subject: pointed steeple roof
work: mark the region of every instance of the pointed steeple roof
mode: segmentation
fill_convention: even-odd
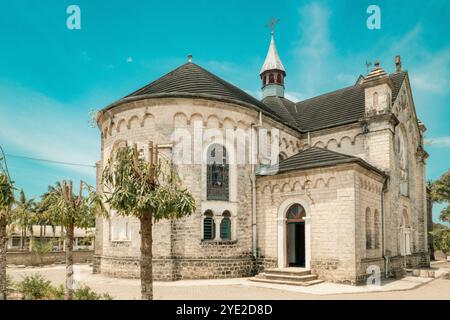
[[[264,63],[261,69],[260,74],[264,73],[265,71],[272,70],[279,70],[285,72],[285,70],[277,51],[275,44],[274,37],[274,33],[272,30],[271,36],[271,40],[268,52]]]

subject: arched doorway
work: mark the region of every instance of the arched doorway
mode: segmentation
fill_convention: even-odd
[[[306,256],[305,233],[305,218],[306,214],[305,210],[303,206],[297,203],[295,203],[289,207],[286,213],[286,233],[286,266],[291,267],[305,267]]]

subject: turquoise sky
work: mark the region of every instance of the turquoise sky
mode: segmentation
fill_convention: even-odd
[[[195,62],[259,98],[261,88],[258,74],[268,48],[270,31],[265,25],[273,15],[281,20],[275,31],[277,47],[287,72],[286,87],[288,97],[298,100],[353,84],[361,73],[366,73],[365,62],[380,59],[382,67],[391,73],[394,69],[394,56],[400,53],[405,69],[409,70],[418,117],[427,125],[428,179],[437,179],[450,165],[450,92],[450,1],[445,1],[379,1],[169,1],[143,1],[65,0],[25,1],[2,1],[0,19],[0,143],[7,154],[92,165],[99,159],[99,130],[89,127],[89,110],[101,108],[149,82],[185,62],[188,53],[192,53]],[[9,157],[8,163],[13,180],[31,196],[37,196],[46,190],[48,185],[64,178],[82,179],[94,184],[94,168],[58,165]],[[66,7],[76,3],[81,9],[81,30],[69,30],[66,26]],[[381,30],[369,30],[366,26],[366,9],[371,3],[381,7]],[[435,206],[435,218],[441,206]]]

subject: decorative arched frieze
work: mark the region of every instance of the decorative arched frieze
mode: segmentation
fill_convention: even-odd
[[[217,116],[215,115],[211,115],[207,118],[206,123],[206,127],[209,128],[221,128],[221,122]]]
[[[205,126],[203,117],[202,115],[198,113],[193,113],[195,114],[192,114],[189,120],[188,125],[193,126],[194,126],[194,124],[198,122],[201,123],[202,128],[203,127]]]
[[[123,118],[119,120],[117,124],[117,128],[116,129],[117,133],[120,133],[122,129],[126,126],[126,120]]]
[[[137,115],[133,115],[128,121],[127,126],[128,129],[130,129],[137,125],[139,122],[139,117]]]
[[[154,126],[154,118],[153,114],[149,113],[145,113],[140,123],[141,127],[150,127]]]
[[[314,143],[314,147],[323,148],[325,148],[325,146],[324,142],[320,141],[318,141]]]
[[[188,123],[187,115],[186,114],[182,112],[179,112],[175,114],[173,118],[173,124],[174,128],[182,128],[187,127]]]
[[[334,150],[334,151],[338,149],[339,145],[338,141],[335,139],[334,138],[330,139],[327,143],[326,148],[330,150]]]

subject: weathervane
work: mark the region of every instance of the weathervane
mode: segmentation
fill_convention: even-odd
[[[271,28],[271,32],[273,35],[274,31],[275,25],[279,23],[281,21],[278,19],[274,19],[276,18],[272,17],[270,22],[266,25]]]
[[[366,61],[365,64],[367,69],[367,73],[369,73],[369,69],[372,64],[371,62]]]

